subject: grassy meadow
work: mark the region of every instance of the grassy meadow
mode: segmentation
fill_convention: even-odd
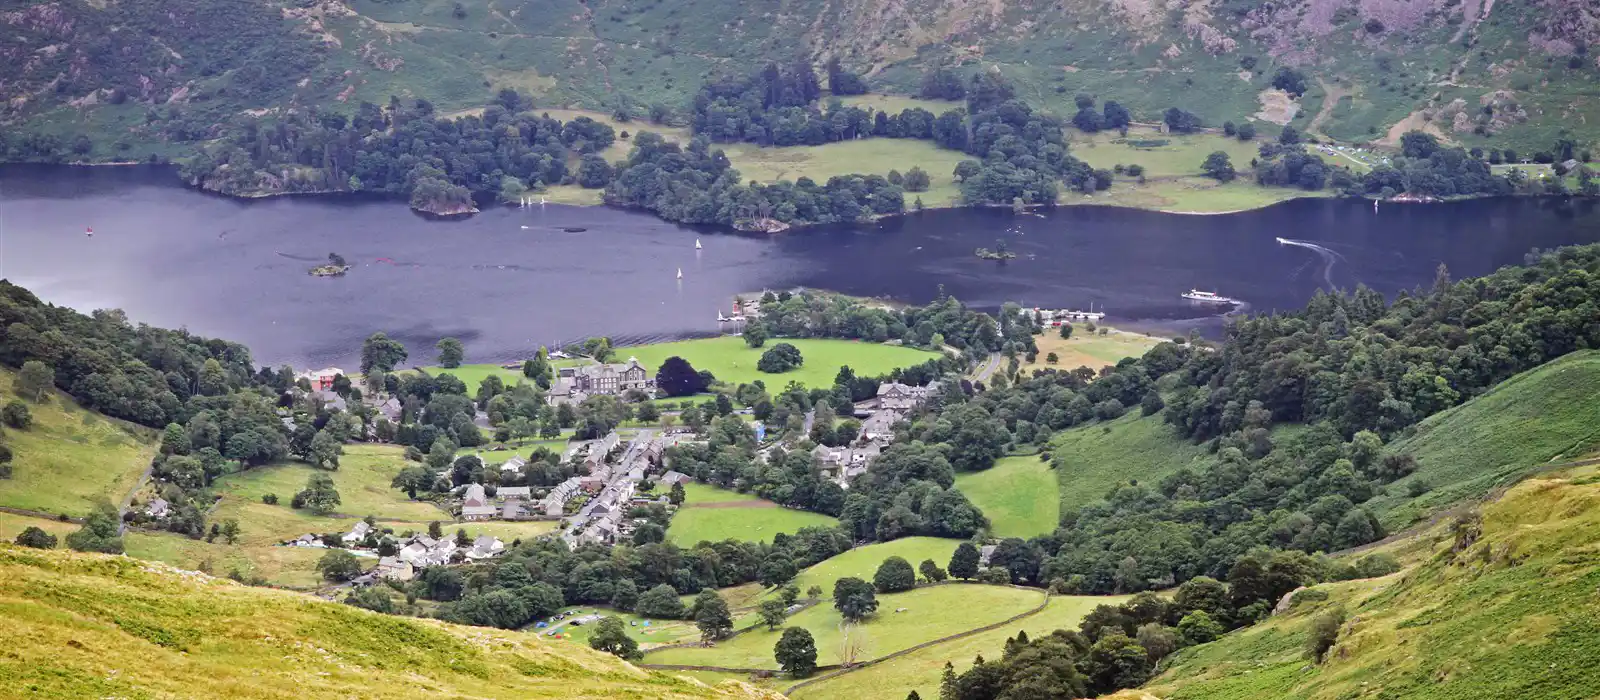
[[[685,484],[686,503],[673,515],[667,534],[668,540],[682,547],[691,547],[701,541],[719,542],[727,539],[768,542],[778,533],[792,533],[805,527],[838,525],[837,519],[825,515],[783,507],[757,497],[702,484]]]
[[[873,376],[887,373],[896,368],[919,364],[938,357],[936,353],[904,347],[838,339],[770,339],[763,348],[749,348],[740,337],[724,336],[712,338],[617,348],[618,361],[626,361],[629,356],[637,357],[641,364],[652,371],[670,356],[681,356],[698,370],[710,370],[719,381],[734,384],[763,380],[770,389],[780,389],[791,380],[808,387],[830,387],[840,367],[848,365],[860,376]],[[756,365],[762,353],[780,342],[790,343],[800,350],[804,361],[800,368],[782,374],[770,374],[757,371]]]
[[[924,560],[931,559],[942,568],[946,568],[952,555],[959,544],[959,540],[928,537],[909,537],[886,542],[857,547],[821,562],[800,572],[793,582],[803,591],[814,585],[822,587],[825,595],[831,595],[832,585],[839,578],[856,577],[870,582],[876,570],[887,557],[900,556],[916,567]]]
[[[14,453],[12,478],[0,480],[0,506],[79,516],[89,513],[97,501],[118,504],[136,487],[157,448],[154,432],[82,409],[69,396],[51,389],[43,403],[27,402],[33,419],[29,429],[5,429],[5,441]],[[17,372],[0,368],[0,404],[16,398],[13,386]]]
[[[966,670],[978,654],[989,660],[1002,656],[1005,641],[1023,630],[1034,639],[1058,629],[1076,629],[1083,616],[1101,604],[1119,605],[1127,597],[1057,596],[1051,598],[1044,610],[1007,626],[922,649],[907,655],[802,688],[792,696],[798,700],[813,700],[831,698],[858,698],[862,700],[900,700],[913,690],[924,698],[936,698],[944,665],[947,661],[953,664],[958,674]]]
[[[371,515],[381,520],[396,520],[426,523],[431,520],[447,520],[450,516],[429,503],[410,501],[403,492],[390,486],[393,478],[405,465],[401,448],[392,445],[352,444],[346,446],[338,470],[324,473],[331,477],[342,499],[337,512],[360,517]],[[320,471],[308,464],[296,462],[281,462],[219,477],[216,483],[217,491],[223,495],[224,501],[237,500],[259,503],[264,494],[277,494],[281,508],[286,506],[293,495],[303,489],[309,476]]]
[[[911,139],[869,138],[814,146],[765,147],[750,143],[726,144],[721,147],[746,181],[753,180],[764,183],[808,177],[820,184],[834,176],[853,174],[887,175],[890,170],[908,171],[912,166],[919,166],[931,176],[930,189],[921,193],[905,192],[907,209],[919,197],[928,208],[959,205],[960,190],[953,175],[956,164],[971,157],[962,152],[940,148],[931,141]]]
[[[856,660],[875,658],[922,643],[1008,618],[1037,606],[1045,599],[1042,591],[973,584],[949,584],[878,596],[879,606],[875,615],[862,624],[846,627],[835,608],[827,602],[799,611],[786,622],[785,627],[803,627],[815,637],[819,664],[841,663],[847,632],[858,645]],[[646,657],[646,663],[662,664],[709,665],[742,668],[777,668],[772,649],[781,633],[760,627],[709,648],[685,648],[661,650]]]
[[[956,486],[991,522],[990,534],[996,537],[1032,537],[1049,533],[1056,528],[1059,520],[1060,494],[1056,476],[1048,463],[1034,456],[1001,458],[992,468],[979,472],[957,474]],[[947,562],[938,562],[942,568]]]
[[[751,349],[737,336],[720,337],[615,348],[613,363],[625,363],[631,357],[636,357],[651,374],[668,356],[681,356],[699,370],[711,370],[718,380],[732,384],[745,383],[761,378],[771,388],[780,388],[792,380],[810,387],[830,387],[839,368],[849,364],[858,375],[871,376],[938,358],[937,353],[898,346],[837,339],[770,339],[764,347]],[[525,380],[520,370],[505,370],[495,363],[479,363],[448,369],[436,366],[423,368],[433,374],[450,373],[473,389],[488,376],[498,376],[510,385]],[[763,351],[779,342],[788,342],[800,350],[804,359],[802,367],[787,373],[775,375],[759,372],[755,367]],[[669,403],[711,400],[710,394],[699,397],[679,397],[663,400]],[[582,364],[584,360],[555,361],[556,366]]]
[[[1059,328],[1046,328],[1044,333],[1035,339],[1039,352],[1035,362],[1022,365],[1021,370],[1026,374],[1034,370],[1052,368],[1059,370],[1072,370],[1084,365],[1097,370],[1104,366],[1111,366],[1128,357],[1139,357],[1163,340],[1140,334],[1112,330],[1105,336],[1090,333],[1082,323],[1074,325],[1073,338],[1065,339],[1059,338]],[[1059,361],[1051,365],[1047,358],[1050,353],[1056,353]]]
[[[1125,416],[1109,422],[1100,422],[1059,432],[1052,442],[1051,453],[1060,489],[1062,510],[1066,511],[1102,499],[1113,486],[1131,479],[1152,482],[1204,456],[1205,449],[1179,437],[1157,416],[1142,417],[1136,407]]]
[[[1201,175],[1201,165],[1212,152],[1221,151],[1228,154],[1237,171],[1247,171],[1251,160],[1258,155],[1259,141],[1243,141],[1214,132],[1187,134],[1162,133],[1151,127],[1135,127],[1126,138],[1113,130],[1093,134],[1071,131],[1071,154],[1097,168],[1112,169],[1117,165],[1141,165],[1144,169],[1144,183],[1130,176],[1119,176],[1111,189],[1091,195],[1064,192],[1060,203],[1112,205],[1180,213],[1222,213],[1258,208],[1299,197],[1328,196],[1327,192],[1309,192],[1293,188],[1262,187],[1243,177],[1227,184]]]
[[[0,545],[0,634],[7,638],[7,660],[0,668],[4,688],[39,697],[169,697],[266,699],[353,697],[390,700],[427,696],[551,698],[755,698],[736,686],[715,689],[671,675],[644,671],[602,653],[529,634],[384,615],[295,593],[240,586],[228,581],[179,574],[132,558],[36,551]]]
[[[31,526],[38,527],[46,532],[58,536],[58,546],[65,546],[59,539],[79,528],[78,524],[54,519],[44,518],[0,512],[0,542],[7,543],[13,542],[22,531]]]
[[[1428,418],[1416,427],[1414,434],[1388,445],[1389,452],[1411,454],[1418,462],[1414,474],[1392,485],[1370,505],[1389,528],[1402,527],[1461,499],[1479,496],[1543,464],[1577,460],[1600,444],[1600,422],[1596,416],[1596,406],[1600,406],[1600,351],[1578,351],[1518,375],[1466,403]],[[1430,490],[1416,499],[1406,497],[1412,484],[1420,482]]]

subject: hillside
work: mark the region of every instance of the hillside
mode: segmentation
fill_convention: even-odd
[[[0,664],[0,686],[42,697],[217,697],[248,698],[339,697],[390,698],[436,697],[665,698],[759,698],[771,696],[742,685],[722,685],[714,689],[690,680],[640,670],[607,655],[522,634],[387,616],[291,593],[253,588],[122,557],[44,552],[0,545],[0,631],[9,640],[6,657]]]
[[[1481,531],[1442,525],[1396,547],[1409,547],[1419,562],[1404,571],[1384,578],[1316,586],[1328,599],[1303,603],[1265,622],[1176,654],[1163,673],[1142,690],[1116,694],[1117,700],[1273,698],[1538,698],[1551,700],[1591,698],[1600,681],[1600,667],[1592,662],[1600,650],[1600,606],[1594,594],[1600,573],[1600,480],[1593,467],[1529,480],[1481,509]],[[1316,666],[1302,652],[1312,618],[1335,606],[1343,606],[1349,615],[1326,662]]]
[[[12,477],[0,480],[0,506],[60,515],[84,516],[99,502],[119,503],[137,486],[156,449],[156,439],[149,430],[79,407],[69,395],[50,390],[45,401],[28,404],[33,421],[27,429],[5,429],[5,442],[15,454]],[[0,404],[16,399],[13,387],[18,372],[0,366]]]
[[[1373,509],[1390,527],[1403,527],[1433,511],[1464,499],[1477,498],[1497,487],[1509,483],[1542,465],[1574,460],[1600,444],[1600,423],[1595,416],[1595,406],[1600,405],[1600,352],[1581,350],[1511,378],[1480,397],[1430,418],[1417,426],[1414,434],[1390,445],[1389,452],[1415,457],[1418,467],[1412,475],[1390,486],[1387,494],[1374,500]],[[1427,492],[1416,498],[1406,498],[1414,489]]]
[[[657,102],[681,110],[708,73],[806,57],[818,66],[831,57],[864,74],[874,90],[914,95],[928,69],[945,66],[963,74],[994,66],[1011,78],[1027,101],[1070,116],[1078,92],[1120,101],[1145,122],[1172,105],[1189,109],[1212,126],[1253,118],[1268,129],[1284,123],[1346,141],[1393,140],[1407,128],[1421,128],[1463,142],[1543,149],[1562,136],[1592,143],[1600,126],[1582,118],[1600,99],[1593,90],[1600,56],[1586,48],[1600,41],[1600,10],[1585,0],[1203,0],[1163,3],[1122,0],[1012,0],[1008,2],[799,0],[640,2],[633,0],[554,1],[294,0],[21,0],[0,13],[0,60],[14,70],[0,86],[4,124],[25,127],[0,141],[9,158],[131,159],[180,154],[214,134],[214,125],[247,110],[261,114],[314,105],[350,116],[361,101],[385,105],[391,96],[428,98],[442,113],[481,107],[507,86],[530,93],[540,107],[630,108],[638,115]],[[1296,98],[1272,86],[1280,67],[1295,67],[1305,81],[1281,83],[1305,94]]]

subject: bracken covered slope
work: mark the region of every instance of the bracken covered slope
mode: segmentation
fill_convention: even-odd
[[[48,133],[71,146],[79,133],[92,136],[76,155],[96,159],[141,157],[208,136],[209,126],[241,112],[320,105],[349,113],[360,100],[383,104],[391,95],[427,98],[444,110],[482,106],[502,86],[534,94],[540,106],[683,105],[707,74],[719,70],[749,71],[763,61],[838,58],[880,90],[915,93],[926,69],[943,66],[966,72],[996,67],[1012,78],[1029,101],[1069,115],[1078,92],[1121,101],[1145,120],[1174,105],[1196,112],[1210,124],[1253,118],[1349,140],[1386,140],[1417,127],[1465,142],[1544,148],[1563,136],[1589,144],[1600,132],[1599,63],[1600,7],[1589,0],[565,0],[15,0],[0,7],[0,120],[20,128],[10,139]],[[1271,87],[1281,66],[1304,73],[1306,94],[1296,99]]]
[[[0,544],[0,636],[6,640],[0,659],[0,694],[6,697],[361,698],[471,697],[484,698],[716,698],[757,700],[776,697],[741,684],[726,683],[714,689],[694,681],[641,670],[611,657],[573,645],[548,644],[529,634],[464,627],[379,614],[298,594],[249,587],[129,558],[34,550]]]

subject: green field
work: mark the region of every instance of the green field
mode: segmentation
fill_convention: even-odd
[[[1006,626],[919,650],[910,654],[802,688],[791,697],[803,700],[838,698],[857,698],[863,700],[900,700],[913,690],[924,698],[937,698],[939,682],[945,662],[951,662],[958,674],[967,669],[977,655],[993,660],[1001,657],[1005,640],[1023,630],[1034,639],[1059,629],[1076,629],[1083,616],[1100,604],[1120,604],[1127,597],[1053,596],[1044,610]]]
[[[1125,358],[1140,356],[1163,340],[1141,334],[1111,330],[1106,335],[1090,334],[1084,324],[1075,324],[1072,338],[1061,339],[1057,328],[1046,328],[1044,333],[1035,339],[1039,351],[1035,362],[1022,365],[1021,370],[1025,375],[1039,369],[1072,370],[1084,365],[1094,369],[1113,365]],[[1055,353],[1059,360],[1053,364],[1048,362],[1049,353]]]
[[[811,388],[830,387],[841,366],[849,365],[858,376],[878,376],[898,368],[919,364],[938,357],[937,353],[903,347],[837,339],[770,339],[763,348],[749,348],[740,337],[722,337],[618,348],[616,354],[619,362],[635,357],[651,372],[670,356],[681,356],[698,370],[710,370],[719,381],[731,384],[747,383],[760,379],[773,391],[779,390],[791,380]],[[799,369],[780,374],[758,372],[756,365],[762,353],[779,342],[789,342],[801,351],[804,361]]]
[[[40,528],[48,533],[56,535],[59,539],[79,528],[78,524],[64,521],[0,512],[0,542],[11,543],[25,529],[31,526]],[[63,542],[58,542],[58,546],[64,546]]]
[[[1390,528],[1404,527],[1434,510],[1463,499],[1478,496],[1545,463],[1568,461],[1586,454],[1600,442],[1600,351],[1577,351],[1502,382],[1484,395],[1421,422],[1412,436],[1389,445],[1389,452],[1410,454],[1418,461],[1415,474],[1390,486],[1370,506]],[[1422,481],[1432,489],[1417,499],[1406,499],[1410,483]]]
[[[1049,464],[1034,456],[1002,458],[992,468],[979,472],[957,474],[956,485],[991,521],[990,534],[996,537],[1031,537],[1049,533],[1056,528],[1059,520],[1060,494],[1056,478]]]
[[[856,660],[875,658],[915,645],[1014,616],[1035,607],[1045,598],[1042,591],[973,584],[949,584],[878,596],[879,608],[875,616],[852,630],[852,638],[859,642]],[[772,649],[782,631],[767,631],[764,626],[708,648],[665,649],[645,657],[648,664],[708,665],[741,668],[776,668]],[[845,637],[842,620],[829,601],[796,613],[784,626],[807,628],[815,638],[819,664],[840,663]]]
[[[879,565],[888,557],[899,556],[906,559],[915,567],[924,560],[931,559],[942,568],[946,568],[953,553],[959,544],[959,540],[925,537],[909,537],[855,548],[823,561],[799,573],[794,582],[803,592],[814,585],[823,587],[824,595],[831,595],[833,582],[840,578],[855,577],[870,581]]]
[[[1052,440],[1051,455],[1060,487],[1062,511],[1066,511],[1102,499],[1113,486],[1132,479],[1152,484],[1164,476],[1203,457],[1205,449],[1181,438],[1157,416],[1141,417],[1136,409],[1110,423],[1098,423],[1062,431]]]
[[[685,484],[686,503],[673,515],[667,534],[668,540],[684,547],[690,547],[702,541],[718,542],[728,539],[769,542],[775,534],[795,532],[804,527],[822,526],[829,527],[839,524],[835,518],[811,512],[781,507],[774,503],[756,497],[702,484]]]
[[[463,698],[649,698],[751,700],[760,697],[734,687],[717,690],[670,675],[643,671],[606,654],[516,631],[463,626],[375,613],[301,594],[236,585],[230,581],[170,573],[131,558],[29,550],[0,545],[0,633],[7,641],[3,675],[5,695],[50,698],[233,698],[241,700],[296,698],[361,698],[395,700],[425,696]]]
[[[653,620],[630,613],[609,608],[590,606],[580,606],[562,610],[575,615],[597,614],[618,617],[623,621],[625,630],[643,649],[699,638],[699,632],[693,621],[677,620]],[[586,646],[596,623],[581,625],[562,625],[555,630],[560,640]],[[525,631],[547,639],[549,630],[527,627]],[[649,625],[640,624],[647,621]]]
[[[762,147],[749,143],[729,144],[722,147],[745,181],[771,182],[809,177],[820,185],[830,177],[853,174],[886,176],[890,170],[908,171],[912,166],[919,166],[930,174],[931,184],[929,191],[917,193],[905,192],[907,209],[920,197],[926,207],[953,206],[961,194],[953,175],[956,164],[971,157],[962,152],[940,148],[931,141],[911,139],[868,138],[852,141],[831,143],[818,146]]]
[[[405,465],[401,449],[395,446],[367,444],[347,444],[338,471],[328,472],[340,494],[341,502],[337,512],[361,517],[372,515],[381,520],[411,521],[425,523],[431,520],[448,520],[450,516],[431,504],[407,500],[405,493],[390,486],[392,479]],[[295,462],[271,464],[218,478],[215,489],[226,499],[259,503],[264,494],[276,494],[284,508],[295,493],[303,489],[309,476],[319,471],[309,465]]]
[[[311,548],[256,546],[231,546],[219,541],[211,543],[170,533],[130,532],[124,538],[126,554],[141,559],[163,562],[187,570],[207,570],[215,576],[226,576],[235,571],[247,577],[260,576],[270,585],[290,588],[313,589],[324,583],[314,566],[327,550]],[[375,559],[363,563],[376,564]]]
[[[68,396],[52,389],[44,403],[28,403],[33,421],[27,430],[5,428],[5,441],[14,453],[12,478],[0,480],[0,506],[79,516],[87,514],[96,502],[109,502],[116,506],[136,485],[157,449],[152,432],[81,408]],[[9,369],[0,369],[0,404],[16,398],[12,388],[17,373]]]
[[[894,369],[921,363],[938,357],[937,353],[898,346],[834,339],[771,339],[763,348],[751,349],[736,335],[713,338],[621,347],[615,349],[614,363],[622,363],[635,356],[652,375],[662,361],[674,355],[684,357],[698,370],[711,370],[720,381],[736,384],[762,379],[775,391],[792,379],[810,387],[830,387],[839,367],[849,364],[861,377],[885,374]],[[788,342],[800,349],[805,361],[800,369],[777,375],[759,372],[755,366],[762,352],[778,342]],[[520,371],[503,369],[497,364],[467,364],[450,369],[434,366],[423,368],[433,374],[451,373],[473,390],[486,376],[495,375],[510,384],[525,380]],[[688,400],[699,402],[713,399],[711,395],[693,397],[676,397],[662,400],[670,403]],[[556,365],[584,363],[585,359],[556,361]]]
[[[1163,664],[1167,670],[1145,688],[1159,697],[1188,700],[1243,700],[1247,698],[1328,698],[1387,697],[1438,700],[1465,698],[1590,698],[1600,685],[1600,632],[1594,592],[1600,584],[1600,555],[1593,546],[1600,538],[1600,487],[1592,469],[1573,477],[1541,477],[1513,488],[1504,498],[1483,508],[1482,535],[1465,551],[1453,556],[1448,522],[1411,539],[1431,554],[1406,572],[1383,578],[1317,586],[1330,594],[1329,601],[1299,607],[1205,645],[1182,650]],[[1351,614],[1325,664],[1310,665],[1302,653],[1306,632],[1317,613],[1339,603]]]

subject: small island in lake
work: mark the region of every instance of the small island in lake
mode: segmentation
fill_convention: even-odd
[[[342,276],[349,270],[349,266],[343,257],[336,253],[330,253],[328,257],[329,263],[311,268],[308,274],[321,277],[331,277]]]
[[[1007,246],[1004,241],[997,241],[996,248],[992,250],[988,248],[979,247],[975,251],[975,255],[981,259],[1001,261],[1012,259],[1017,257],[1016,253],[1009,251]]]

